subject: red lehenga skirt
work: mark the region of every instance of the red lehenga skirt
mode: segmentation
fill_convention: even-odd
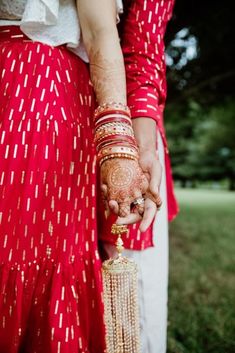
[[[99,256],[97,251],[96,210],[96,183],[95,152],[92,131],[92,118],[94,99],[87,66],[76,56],[63,46],[54,48],[44,44],[30,41],[16,26],[0,27],[0,220],[0,353],[104,353],[104,335],[102,293]]]

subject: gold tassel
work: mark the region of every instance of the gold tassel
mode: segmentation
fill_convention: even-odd
[[[107,353],[141,353],[140,346],[139,310],[138,309],[138,290],[137,267],[134,261],[122,256],[123,246],[123,242],[120,235],[129,231],[125,225],[120,226],[113,224],[111,232],[119,236],[115,245],[119,256],[115,259],[106,260],[103,264],[102,269],[104,293],[104,298],[106,334],[106,341]]]

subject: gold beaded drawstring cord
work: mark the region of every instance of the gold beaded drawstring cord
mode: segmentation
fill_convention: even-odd
[[[118,254],[117,258],[111,258],[103,262],[102,268],[104,295],[104,313],[106,329],[106,343],[107,353],[141,353],[140,346],[140,332],[139,319],[138,296],[138,289],[137,266],[134,261],[123,256],[122,253],[124,249],[123,245],[123,241],[121,237],[123,233],[127,233],[128,229],[126,225],[119,225],[113,224],[111,232],[113,235],[117,235],[116,247]]]

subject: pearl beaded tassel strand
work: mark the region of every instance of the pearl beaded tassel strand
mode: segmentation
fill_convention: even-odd
[[[118,235],[118,239],[116,243],[116,247],[118,252],[118,257],[115,259],[110,259],[104,262],[102,269],[104,289],[105,322],[106,326],[106,337],[107,353],[140,353],[140,332],[139,323],[138,300],[137,266],[133,261],[121,256],[123,249],[123,243],[121,238],[121,234],[128,231],[126,226],[117,226],[115,223],[112,228],[112,233]]]

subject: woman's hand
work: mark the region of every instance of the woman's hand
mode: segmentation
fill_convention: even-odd
[[[117,214],[120,217],[129,217],[131,210],[131,204],[137,199],[141,199],[146,192],[148,187],[148,183],[147,179],[139,165],[137,161],[124,158],[114,158],[106,161],[101,165],[100,174],[101,172],[101,189],[105,200],[107,200],[108,204],[106,208],[109,206],[113,212]],[[136,209],[138,212],[143,214],[144,210],[144,204],[136,205]]]

